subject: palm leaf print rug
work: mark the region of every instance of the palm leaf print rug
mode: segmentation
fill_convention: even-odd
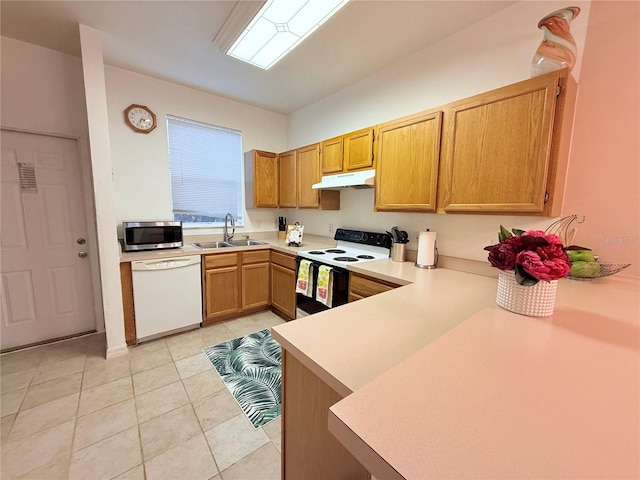
[[[227,387],[240,406],[243,411],[256,429],[279,417],[281,413],[281,347],[271,336],[269,328],[254,333],[205,348],[203,350]]]

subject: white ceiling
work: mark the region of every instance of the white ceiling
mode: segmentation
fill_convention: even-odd
[[[103,31],[103,49],[106,64],[137,72],[209,92],[283,114],[288,114],[323,98],[459,30],[511,5],[514,1],[389,1],[353,0],[274,67],[266,71],[226,56],[212,42],[239,1],[187,1],[19,1],[2,0],[0,4],[1,35],[80,56],[78,22]],[[244,2],[237,8],[245,10],[249,3],[256,11],[261,2]]]

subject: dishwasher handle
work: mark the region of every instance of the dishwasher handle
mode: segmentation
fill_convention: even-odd
[[[198,255],[193,255],[191,256],[185,256],[179,257],[148,260],[132,261],[131,263],[132,271],[151,271],[166,270],[187,267],[195,264],[200,265],[201,261],[201,257]]]

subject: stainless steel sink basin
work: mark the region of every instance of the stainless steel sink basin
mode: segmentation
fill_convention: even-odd
[[[232,240],[227,242],[223,241],[205,242],[191,243],[191,245],[197,248],[202,249],[208,249],[230,247],[254,246],[257,245],[267,245],[267,242],[260,241],[251,239],[244,239],[242,240]]]
[[[229,247],[234,246],[226,242],[220,241],[216,241],[212,242],[207,242],[191,243],[191,245],[197,248],[202,249],[222,248],[223,247]]]
[[[260,241],[258,240],[248,239],[245,239],[241,240],[231,240],[227,242],[223,242],[221,243],[225,243],[229,246],[248,246],[263,245],[267,245],[267,242]]]

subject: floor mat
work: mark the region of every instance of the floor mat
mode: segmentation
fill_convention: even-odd
[[[254,333],[205,348],[203,350],[227,387],[240,406],[243,411],[256,429],[279,417],[281,413],[281,347],[271,336],[269,328]]]

